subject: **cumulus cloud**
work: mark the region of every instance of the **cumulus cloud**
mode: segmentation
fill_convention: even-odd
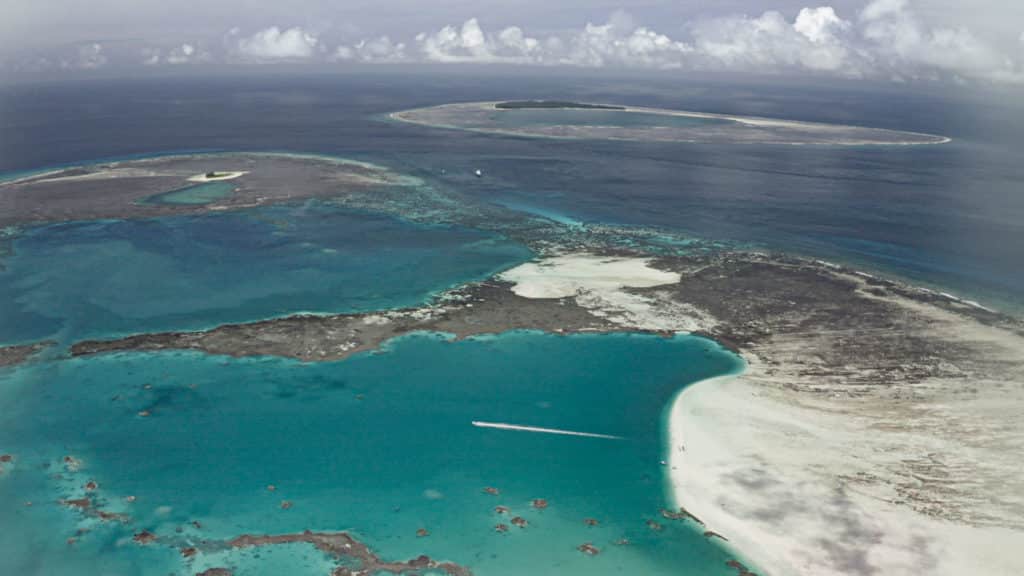
[[[317,35],[298,27],[282,30],[276,26],[271,26],[248,37],[240,38],[237,43],[237,51],[242,57],[258,60],[265,60],[308,59],[314,55],[319,41]],[[229,34],[238,34],[237,29],[233,29]]]
[[[395,44],[387,35],[371,39],[365,39],[354,45],[344,45],[338,46],[334,53],[335,58],[341,60],[354,60],[364,62],[401,62],[406,60],[406,44],[399,42]]]
[[[67,69],[73,68],[82,69],[94,69],[102,67],[106,65],[108,61],[107,57],[104,53],[103,45],[95,42],[79,46],[77,48],[75,57],[61,60],[61,67]]]
[[[541,38],[528,35],[523,29],[513,25],[491,34],[473,17],[459,26],[449,25],[434,32],[417,34],[415,45],[422,60],[447,63],[508,63],[597,67],[748,71],[765,73],[806,72],[853,77],[978,79],[1001,82],[1024,82],[1020,59],[1002,53],[965,28],[929,27],[913,10],[909,0],[872,0],[850,19],[843,18],[832,6],[804,7],[791,19],[776,11],[767,11],[757,16],[733,16],[689,22],[685,27],[688,34],[674,37],[649,27],[635,25],[629,15],[617,12],[604,24],[587,23],[582,30],[565,32]]]
[[[167,57],[167,62],[170,64],[182,64],[190,62],[193,58],[197,56],[196,49],[192,44],[185,43],[170,52]]]
[[[143,48],[141,51],[142,59],[142,63],[147,66],[154,66],[160,64],[162,60],[161,51],[157,48]]]
[[[571,35],[568,43],[569,51],[559,62],[582,66],[600,67],[609,65],[614,66],[633,66],[665,69],[683,67],[694,48],[686,42],[674,40],[667,36],[642,26],[634,27],[631,19],[622,13],[617,13],[607,23],[599,25],[588,23],[581,32]]]
[[[421,33],[415,37],[417,46],[426,59],[433,62],[520,63],[541,63],[543,59],[538,40],[525,35],[522,29],[516,26],[507,27],[496,34],[486,34],[476,18],[469,18],[460,27],[446,26],[433,33]]]
[[[856,10],[838,10],[832,5],[807,6],[795,11],[767,11],[763,13],[651,24],[637,22],[625,12],[615,12],[604,22],[589,22],[580,28],[540,31],[517,25],[487,26],[475,16],[412,36],[372,35],[356,42],[327,43],[332,33],[358,38],[356,25],[327,27],[321,34],[299,27],[269,27],[247,36],[236,27],[228,32],[220,46],[199,39],[171,47],[133,48],[133,64],[169,65],[218,60],[260,62],[291,60],[375,63],[400,62],[464,63],[652,69],[657,70],[706,70],[748,73],[793,73],[896,80],[941,79],[1024,84],[1024,33],[1013,32],[999,48],[989,36],[979,35],[966,26],[934,26],[913,8],[915,0],[861,0]],[[117,47],[110,41],[106,51],[100,43],[75,44],[45,55],[66,68],[94,69],[118,61]]]
[[[851,49],[847,33],[852,23],[840,18],[831,7],[803,8],[792,23],[778,12],[768,11],[756,18],[736,17],[700,22],[691,27],[700,67],[767,71],[804,70],[835,73],[850,76],[860,75],[862,67],[855,50]]]
[[[1024,82],[1024,73],[1011,57],[1001,53],[965,28],[929,28],[910,7],[907,0],[873,0],[859,14],[863,37],[878,65],[886,68],[897,74],[909,74],[913,76],[926,76],[930,74],[950,74],[999,81]]]
[[[169,49],[165,49],[157,47],[146,47],[141,50],[142,62],[145,66],[154,66],[162,64],[174,65],[178,65],[209,60],[212,56],[206,51],[201,49],[198,45],[191,43],[184,43]]]

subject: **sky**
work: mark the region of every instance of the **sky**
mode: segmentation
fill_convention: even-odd
[[[1024,86],[1024,0],[835,0],[818,4],[811,0],[557,0],[292,0],[285,2],[258,0],[0,0],[0,74],[9,79],[23,76],[125,72],[163,68],[187,71],[219,66],[253,67],[270,64],[342,69],[358,65],[418,64],[568,67],[588,69],[644,69],[666,74],[705,71],[755,75],[794,74],[891,82],[944,82],[960,84]]]

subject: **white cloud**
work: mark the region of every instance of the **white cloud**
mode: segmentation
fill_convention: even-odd
[[[175,47],[165,51],[157,47],[149,47],[141,49],[142,63],[147,66],[153,66],[161,64],[176,65],[210,60],[211,56],[208,52],[191,43],[183,43]]]
[[[283,31],[275,25],[247,37],[239,39],[237,45],[238,53],[244,57],[257,60],[307,59],[313,56],[318,43],[318,38],[315,34],[306,31],[299,27],[294,27]],[[232,29],[228,35],[238,34],[237,29]]]
[[[405,61],[407,57],[405,51],[406,47],[405,43],[395,43],[387,36],[381,36],[377,38],[363,40],[352,46],[342,45],[335,50],[334,57],[341,60],[356,60],[364,62],[398,62]]]
[[[75,55],[70,58],[63,58],[60,62],[60,67],[64,69],[94,69],[102,67],[108,63],[108,59],[104,53],[103,45],[99,43],[94,42],[78,46]]]
[[[820,7],[816,8],[802,8],[798,14],[792,28],[814,43],[824,43],[836,40],[837,34],[850,27],[850,23],[838,17],[833,7]]]
[[[965,28],[928,27],[912,9],[910,0],[873,0],[852,20],[844,19],[832,6],[804,7],[791,20],[778,11],[767,11],[756,17],[735,16],[689,22],[686,36],[674,37],[651,28],[636,25],[626,13],[616,13],[604,24],[588,23],[582,30],[565,32],[543,38],[531,37],[521,28],[512,25],[494,34],[488,33],[474,17],[457,26],[446,26],[435,32],[416,35],[416,46],[422,59],[434,62],[512,63],[593,67],[629,67],[742,71],[763,73],[808,72],[853,77],[874,77],[896,79],[946,77],[955,81],[965,78],[1004,82],[1024,82],[1020,61],[1001,53]]]
[[[195,46],[188,43],[184,43],[170,52],[166,58],[167,64],[183,64],[195,61],[201,58],[202,54],[198,52]]]
[[[687,55],[693,52],[693,47],[686,43],[675,40],[645,27],[632,27],[632,22],[620,14],[619,16],[602,25],[587,24],[581,32],[571,36],[569,42],[569,53],[560,62],[583,66],[632,66],[664,69],[681,67],[685,64]]]
[[[160,64],[161,60],[161,51],[156,48],[145,48],[141,50],[142,56],[142,63],[147,66],[154,66]]]
[[[484,31],[476,18],[469,18],[460,27],[446,26],[434,33],[421,33],[416,36],[416,43],[423,57],[432,62],[523,63],[543,63],[543,53],[540,49],[540,42],[535,38],[526,36],[522,29],[516,26],[511,26],[503,29],[496,34],[489,34]]]
[[[803,8],[792,23],[778,12],[769,11],[756,18],[735,17],[697,23],[691,28],[702,67],[714,69],[721,68],[770,72],[801,70],[831,73],[848,76],[861,75],[861,64],[845,41],[850,23],[842,19],[829,7]]]
[[[727,71],[746,73],[796,73],[902,81],[942,79],[953,81],[1024,83],[1024,35],[1015,24],[1008,35],[997,38],[976,31],[977,19],[961,18],[965,24],[938,26],[928,23],[935,10],[918,13],[914,6],[926,0],[847,0],[833,5],[807,6],[795,11],[777,11],[703,19],[639,23],[622,11],[614,13],[605,23],[588,22],[580,28],[560,29],[547,22],[544,34],[525,26],[507,25],[488,27],[476,17],[410,36],[376,35],[328,48],[319,33],[301,27],[283,28],[272,26],[248,36],[233,27],[219,44],[200,38],[175,46],[132,47],[131,62],[152,65],[221,60],[225,62],[294,60],[349,61],[371,63],[405,62],[467,63]],[[26,67],[47,55],[53,66],[90,69],[117,64],[120,52],[116,44],[108,40],[106,48],[98,43],[71,44],[59,50],[25,56]],[[350,37],[359,32],[356,23],[324,26],[323,34]]]
[[[861,11],[859,18],[862,29],[862,36],[878,65],[900,74],[907,74],[913,77],[935,75],[952,75],[954,79],[965,76],[987,80],[1011,82],[1024,82],[1024,72],[1012,58],[1000,52],[965,28],[931,28],[911,9],[907,0],[873,0]]]
[[[167,55],[167,64],[173,65],[193,63],[199,60],[205,59],[207,56],[206,52],[201,51],[193,44],[184,43],[172,50]]]

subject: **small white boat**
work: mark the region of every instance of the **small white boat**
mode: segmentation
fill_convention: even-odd
[[[476,177],[480,178],[484,175],[483,174],[482,170],[478,169],[476,169],[474,173]]]

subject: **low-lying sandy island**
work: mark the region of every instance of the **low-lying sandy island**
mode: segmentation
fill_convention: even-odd
[[[697,383],[684,391],[672,406],[669,463],[673,498],[728,541],[759,572],[776,575],[1007,575],[1024,573],[1024,486],[1018,467],[1024,448],[1024,323],[947,295],[899,284],[826,263],[755,253],[723,253],[655,258],[618,252],[557,254],[447,293],[428,306],[386,312],[325,316],[299,316],[188,333],[147,334],[111,341],[80,342],[71,349],[77,355],[126,350],[192,349],[235,356],[269,354],[309,360],[336,359],[376,347],[389,338],[417,330],[441,331],[458,338],[522,328],[562,332],[603,331],[694,332],[706,334],[740,353],[750,364],[744,374]]]
[[[948,137],[913,132],[845,125],[654,108],[570,103],[550,103],[546,101],[524,102],[479,102],[447,104],[392,113],[390,117],[395,120],[436,127],[460,129],[513,136],[586,139],[627,140],[665,142],[694,142],[728,144],[847,145],[910,145],[949,143]],[[521,119],[524,114],[531,115],[525,120]]]
[[[0,182],[0,226],[40,224],[76,220],[152,217],[238,209],[315,198],[331,198],[387,186],[403,186],[414,182],[410,178],[373,164],[321,156],[275,153],[223,153],[215,154],[181,155],[94,164],[66,168]],[[205,204],[179,204],[146,202],[146,199],[200,184],[228,181],[233,185],[232,193]],[[237,168],[226,172],[225,167]]]

